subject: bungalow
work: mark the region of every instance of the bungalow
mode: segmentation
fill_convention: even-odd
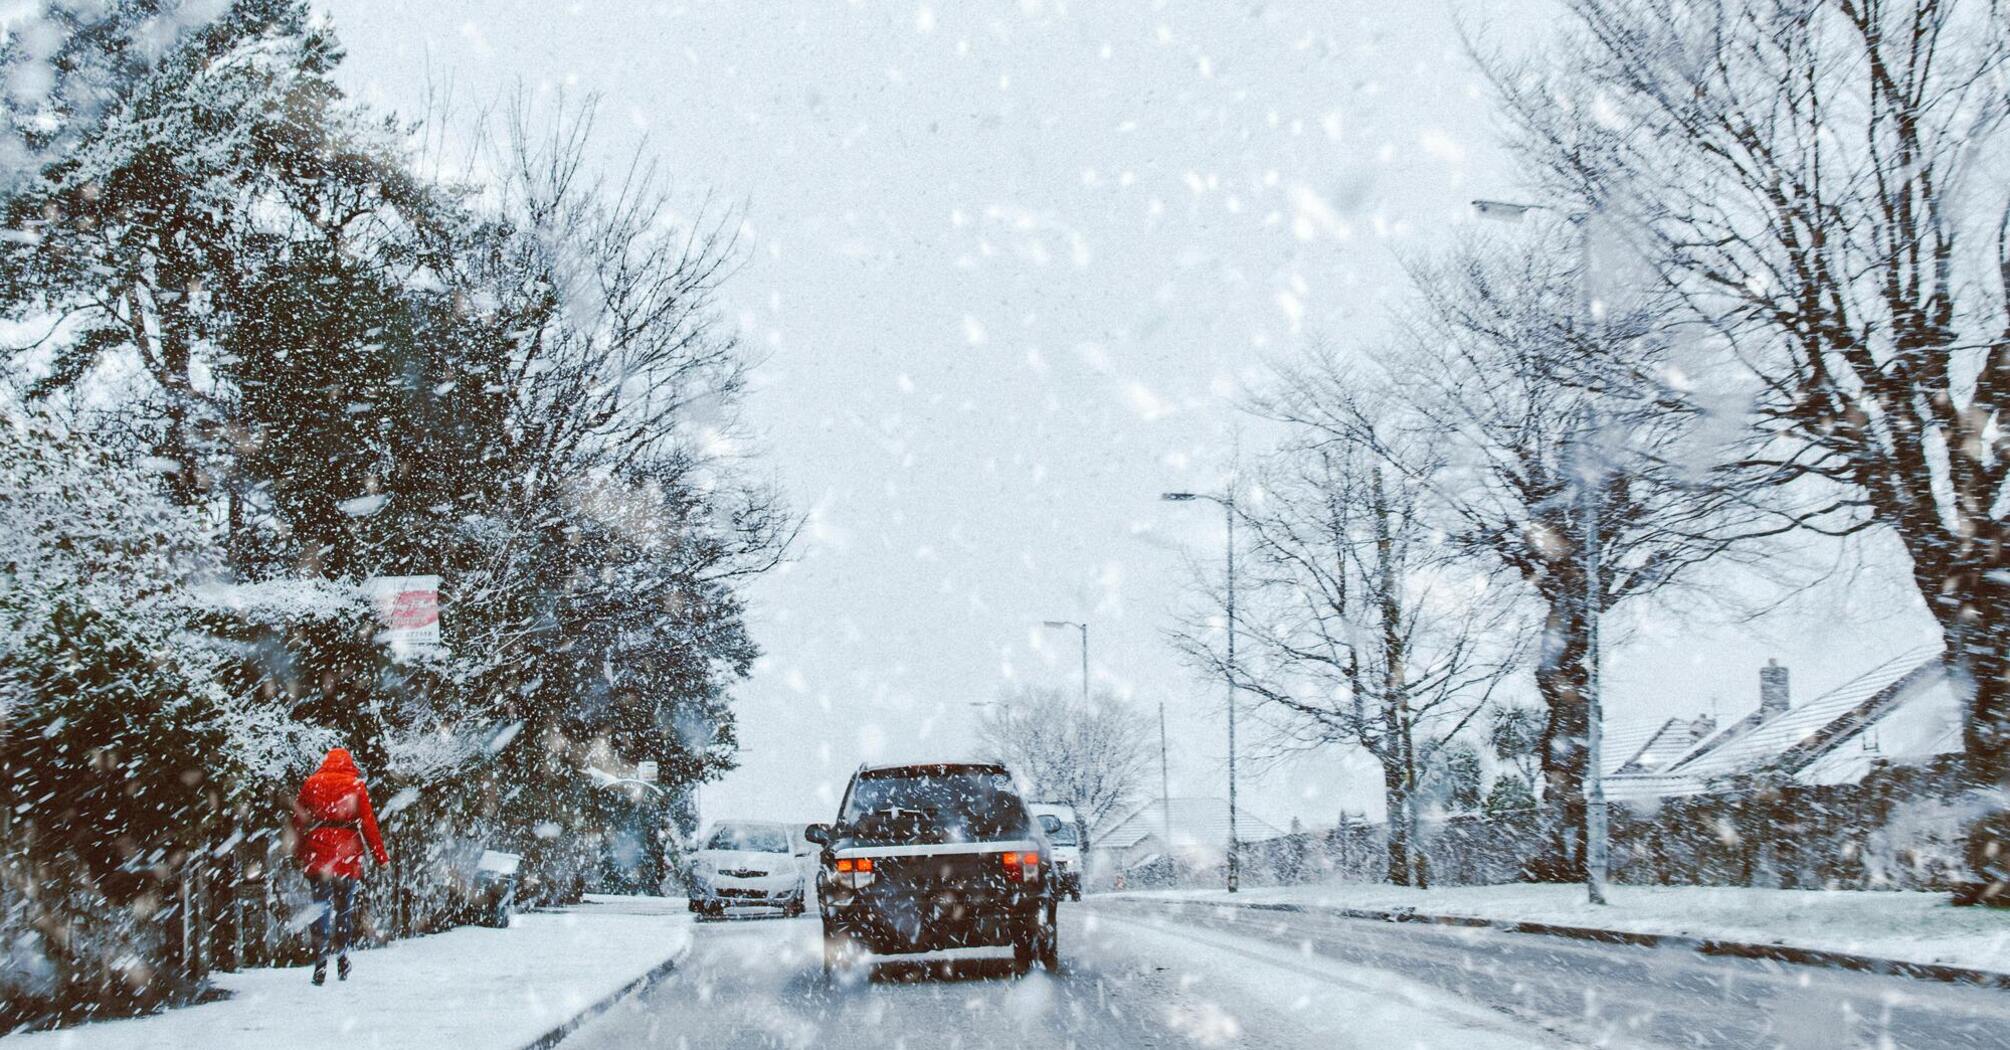
[[[1711,718],[1672,718],[1650,728],[1615,729],[1603,763],[1605,796],[1620,803],[1714,793],[1733,778],[1766,775],[1807,786],[1859,783],[1877,762],[1919,766],[1961,749],[1961,703],[1936,647],[1912,651],[1886,661],[1831,690],[1797,705],[1790,698],[1788,669],[1773,661],[1761,670],[1761,704],[1756,711],[1720,728]]]

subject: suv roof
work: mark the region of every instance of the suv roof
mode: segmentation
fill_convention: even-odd
[[[1009,772],[1008,768],[1001,760],[981,758],[910,761],[861,764],[856,774],[879,773],[910,769],[917,770],[955,768],[993,769],[1002,772]]]

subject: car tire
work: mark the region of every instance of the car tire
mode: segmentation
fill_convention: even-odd
[[[1059,969],[1058,923],[1056,913],[1057,905],[1050,900],[1045,910],[1046,921],[1040,932],[1038,959],[1039,964],[1050,973],[1057,973]]]
[[[1014,976],[1023,977],[1029,973],[1043,950],[1044,934],[1037,913],[1021,922],[1012,939],[1012,958],[1011,971]]]
[[[823,939],[823,973],[826,978],[832,978],[848,971],[860,962],[860,957],[863,953],[863,946],[857,939],[841,931],[834,930],[826,924]]]

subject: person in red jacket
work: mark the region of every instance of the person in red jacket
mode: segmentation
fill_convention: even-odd
[[[338,979],[346,980],[351,968],[347,953],[356,888],[363,874],[363,857],[366,845],[379,867],[389,862],[361,774],[347,749],[331,748],[318,770],[306,778],[293,807],[292,820],[297,858],[312,887],[314,900],[321,909],[313,925],[315,960],[312,978],[314,985],[324,984],[331,941],[338,961]]]

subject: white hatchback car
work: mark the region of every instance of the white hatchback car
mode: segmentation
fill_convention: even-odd
[[[690,854],[689,909],[702,915],[722,915],[728,911],[751,908],[780,910],[787,917],[804,914],[807,881],[797,857],[798,826],[779,823],[733,821],[717,823],[699,842],[699,847]]]

